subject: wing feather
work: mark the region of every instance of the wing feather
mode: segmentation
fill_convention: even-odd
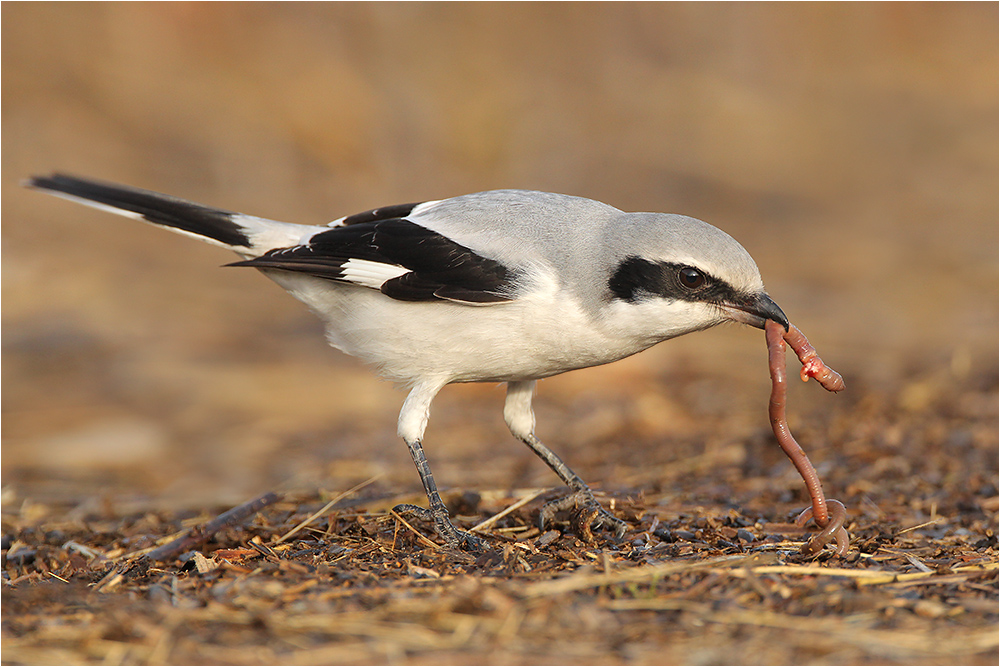
[[[339,225],[315,234],[301,245],[273,250],[260,257],[235,263],[230,265],[301,272],[321,278],[378,289],[391,298],[404,301],[426,301],[445,300],[475,305],[507,302],[514,299],[514,272],[501,263],[481,255],[441,234],[401,217],[377,219],[382,211],[412,211],[417,205],[408,204],[371,211],[342,219]]]

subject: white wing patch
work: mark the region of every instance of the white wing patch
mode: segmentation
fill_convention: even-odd
[[[375,289],[379,289],[387,281],[410,272],[404,267],[361,259],[349,259],[340,269],[344,280],[363,286]]]

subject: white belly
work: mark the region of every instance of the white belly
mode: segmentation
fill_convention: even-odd
[[[265,271],[267,275],[311,308],[325,321],[330,344],[375,366],[385,378],[406,384],[432,378],[447,382],[504,381],[538,379],[571,370],[612,362],[644,349],[658,340],[638,341],[609,333],[563,295],[557,299],[556,289],[538,291],[532,296],[501,304],[470,306],[443,301],[409,302],[393,300],[372,289],[348,285],[287,272]]]

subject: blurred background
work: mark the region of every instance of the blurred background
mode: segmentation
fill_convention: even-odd
[[[996,3],[780,4],[3,3],[2,119],[3,479],[5,504],[44,513],[46,503],[145,502],[191,506],[237,502],[274,488],[342,490],[376,474],[382,489],[419,492],[419,481],[394,425],[404,394],[324,343],[320,325],[304,307],[254,271],[219,267],[234,258],[217,248],[25,190],[21,179],[57,170],[149,188],[227,209],[316,225],[369,208],[504,187],[547,190],[599,199],[622,209],[684,213],[713,223],[738,239],[757,260],[770,293],[848,382],[849,392],[834,398],[813,387],[792,388],[793,429],[831,410],[850,422],[873,403],[930,420],[943,392],[979,397],[995,413],[998,337],[998,12]],[[701,457],[743,462],[768,432],[766,356],[761,332],[731,325],[669,342],[623,362],[543,381],[537,403],[540,435],[586,478],[609,490],[644,488]],[[505,488],[556,485],[554,475],[506,433],[501,417],[502,387],[462,386],[446,389],[437,401],[427,436],[428,455],[441,487]],[[822,461],[824,431],[815,430],[805,448]],[[973,440],[995,447],[993,430]]]

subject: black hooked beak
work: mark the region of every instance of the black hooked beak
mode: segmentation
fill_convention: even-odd
[[[730,319],[763,329],[767,320],[773,320],[781,324],[787,332],[789,328],[789,321],[779,306],[764,292],[759,293],[737,301],[726,303],[722,307]]]

